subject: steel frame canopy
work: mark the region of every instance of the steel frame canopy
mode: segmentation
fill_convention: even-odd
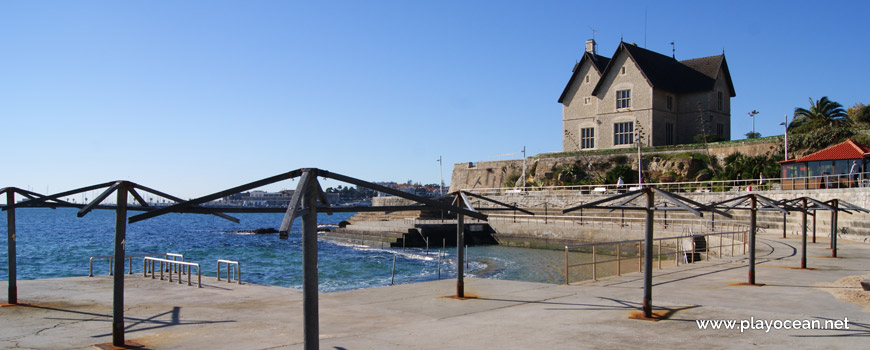
[[[168,213],[201,213],[210,211],[235,212],[243,212],[230,207],[195,207],[227,196],[284,180],[299,178],[299,182],[287,208],[279,230],[279,238],[287,240],[292,225],[296,218],[302,218],[303,278],[303,313],[305,349],[319,349],[319,343],[317,245],[317,213],[322,210],[328,214],[337,212],[380,211],[400,211],[430,209],[439,209],[483,220],[487,219],[486,215],[472,209],[463,208],[462,204],[454,205],[443,203],[437,200],[417,196],[384,186],[325,170],[314,168],[300,168],[181,203],[151,211],[130,217],[128,222],[133,223]],[[416,205],[360,208],[333,207],[329,204],[317,177],[332,179],[385,193],[416,202]],[[274,208],[245,208],[244,212],[256,212],[265,213],[276,212]],[[458,235],[462,230],[462,225],[458,225]],[[462,282],[460,273],[458,287]]]
[[[832,236],[832,256],[836,258],[836,239],[837,213],[841,211],[851,214],[850,210],[868,212],[867,210],[858,206],[836,199],[824,202],[808,197],[803,197],[787,200],[776,200],[757,194],[748,194],[721,201],[708,204],[710,207],[726,211],[735,210],[750,210],[750,237],[749,248],[750,254],[748,263],[749,267],[747,285],[757,285],[755,275],[755,249],[757,225],[757,211],[778,211],[786,215],[793,211],[802,212],[802,249],[801,268],[806,268],[806,256],[807,216],[809,211],[827,210],[832,212],[832,224],[831,228]],[[843,202],[848,210],[838,207]],[[796,207],[797,202],[802,204]]]
[[[644,295],[642,305],[644,318],[653,319],[652,304],[652,269],[653,263],[654,211],[687,211],[702,218],[704,211],[712,212],[731,218],[730,214],[718,210],[681,196],[652,187],[645,187],[638,190],[627,192],[562,210],[563,214],[586,208],[607,209],[611,211],[618,209],[627,210],[641,210],[646,212],[644,251]],[[656,193],[663,198],[665,202],[673,203],[676,207],[657,206],[655,200]],[[642,196],[646,197],[645,204],[636,205],[629,204]],[[614,204],[608,204],[617,200],[622,200]]]
[[[0,193],[6,192],[7,196],[7,204],[1,209],[7,211],[8,218],[10,279],[10,304],[17,303],[17,291],[15,265],[15,208],[40,207],[56,208],[61,207],[81,208],[77,213],[77,217],[83,217],[94,209],[106,209],[115,210],[114,261],[114,271],[124,271],[124,267],[127,215],[127,211],[146,211],[153,210],[136,189],[177,202],[183,202],[183,199],[126,180],[118,180],[89,186],[45,196],[15,188],[4,188]],[[113,281],[113,303],[112,344],[117,347],[125,347],[124,322],[124,273],[115,273]],[[61,200],[60,198],[84,192],[105,188],[105,190],[88,204],[76,204]],[[234,222],[240,222],[236,218],[214,211],[207,211],[209,213]],[[116,205],[101,205],[112,193],[116,193]],[[14,196],[16,192],[29,199],[16,204]],[[128,193],[140,205],[128,206]]]
[[[830,211],[832,216],[831,225],[831,242],[832,257],[837,257],[837,239],[836,235],[838,222],[839,212],[844,212],[851,215],[853,211],[866,213],[870,213],[867,209],[839,199],[833,199],[825,202],[809,197],[800,197],[795,199],[785,200],[781,200],[780,203],[802,213],[802,253],[801,268],[806,268],[807,215],[816,216],[816,211],[821,210]],[[809,215],[809,211],[813,211],[813,213]],[[801,205],[797,206],[798,202]]]
[[[16,229],[15,212],[14,207],[16,194],[23,196],[31,200],[46,197],[44,195],[14,187],[0,188],[0,196],[6,194],[6,205],[1,205],[3,211],[7,211],[7,221],[8,273],[8,294],[7,303],[11,305],[18,304],[17,297],[17,264],[16,241]],[[71,203],[59,200],[52,200],[45,203],[51,207],[71,205]]]
[[[461,190],[460,191],[452,192],[449,195],[454,197],[454,203],[459,208],[466,208],[474,212],[486,210],[517,210],[534,216],[533,212],[514,206],[484,196]],[[464,264],[462,263],[465,259],[463,247],[464,247],[464,214],[457,212],[457,242],[456,246],[457,256],[457,284],[457,298],[464,298]],[[493,203],[501,207],[487,208],[481,208],[475,209],[469,198],[469,196]]]

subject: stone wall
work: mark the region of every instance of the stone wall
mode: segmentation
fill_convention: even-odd
[[[478,188],[497,188],[504,187],[506,178],[513,174],[518,174],[522,172],[522,159],[513,160],[455,163],[451,178],[451,190]],[[615,156],[622,155],[627,157],[631,166],[636,169],[636,148],[617,151],[584,152],[545,154],[527,158],[527,176],[530,178],[547,176],[547,173],[560,166],[579,162],[589,164],[596,162],[605,162]],[[717,158],[721,161],[730,154],[737,152],[748,155],[758,155],[776,152],[782,147],[782,137],[771,137],[757,140],[747,140],[711,143],[708,148],[710,155]],[[643,153],[645,157],[656,154],[703,153],[707,152],[702,145],[683,145],[677,149],[659,148],[651,150],[645,149]],[[536,169],[534,176],[530,173],[532,168]],[[649,164],[645,158],[645,170]],[[676,173],[680,173],[680,169],[673,169]]]

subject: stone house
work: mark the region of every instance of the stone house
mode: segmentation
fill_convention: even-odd
[[[636,135],[640,133],[642,146],[653,146],[695,143],[695,136],[704,132],[723,140],[730,140],[730,98],[736,96],[724,54],[681,61],[622,41],[611,58],[596,54],[595,40],[587,40],[584,55],[573,69],[573,73],[558,101],[563,104],[563,151],[571,151],[636,147]]]

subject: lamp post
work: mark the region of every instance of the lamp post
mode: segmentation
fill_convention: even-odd
[[[522,175],[523,191],[525,191],[526,185],[526,147],[524,146],[522,151],[523,157],[523,170]]]
[[[783,125],[785,129],[784,140],[784,152],[785,152],[784,156],[784,160],[788,160],[788,152],[787,131],[788,123],[787,118],[787,114],[784,116],[785,120],[783,123],[779,123],[779,125]]]
[[[641,136],[639,132],[638,131],[636,138],[637,147],[638,153],[638,187],[642,187],[642,168],[641,147]]]
[[[755,122],[754,118],[759,112],[756,110],[752,110],[752,111],[747,113],[747,114],[751,119],[752,117],[752,132],[753,138],[756,134],[755,133]]]
[[[439,195],[443,195],[443,167],[442,156],[439,156],[439,159],[437,160],[439,163],[440,178],[439,189]]]

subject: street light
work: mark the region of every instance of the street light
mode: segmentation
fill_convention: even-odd
[[[788,160],[788,151],[787,132],[788,124],[787,113],[784,117],[785,121],[781,123],[779,123],[779,125],[783,125],[785,129],[784,140],[784,149],[785,153],[784,156],[784,160]]]
[[[439,163],[440,176],[439,191],[439,195],[443,195],[443,169],[442,156],[439,156],[439,159],[437,160]]]
[[[755,126],[754,117],[760,113],[756,110],[752,110],[752,111],[747,113],[747,114],[751,119],[752,117],[752,135],[755,136]]]
[[[526,146],[523,146],[522,152],[523,156],[523,170],[522,175],[523,191],[525,191],[526,185]]]
[[[642,168],[641,147],[641,136],[639,131],[636,136],[636,140],[638,155],[638,187],[642,187],[641,182],[642,184]]]

